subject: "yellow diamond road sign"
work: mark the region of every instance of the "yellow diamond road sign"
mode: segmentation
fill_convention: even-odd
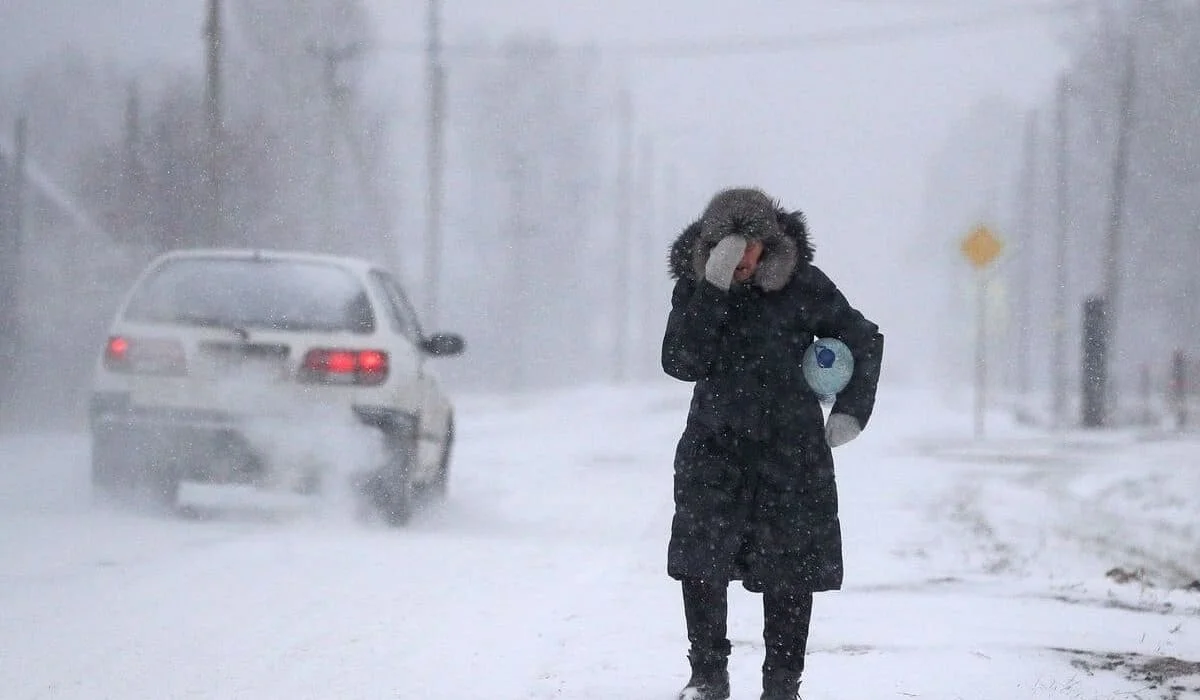
[[[984,268],[993,262],[1003,249],[1003,243],[989,228],[981,225],[972,230],[962,241],[961,250],[975,268]]]

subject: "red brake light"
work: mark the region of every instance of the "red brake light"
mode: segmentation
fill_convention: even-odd
[[[125,338],[118,336],[109,337],[105,352],[105,357],[106,363],[117,363],[126,361],[128,356],[129,342]]]
[[[386,372],[388,368],[387,355],[379,351],[364,351],[358,354],[359,368],[362,373],[369,375],[375,375]]]
[[[322,383],[372,385],[382,384],[387,377],[389,366],[387,352],[378,350],[315,349],[306,354],[302,367],[301,378],[305,381]]]
[[[336,374],[349,374],[355,372],[357,368],[357,357],[355,353],[346,351],[331,351],[326,358],[326,371]]]
[[[104,356],[104,366],[111,371],[139,374],[150,374],[168,376],[181,376],[186,374],[186,357],[182,344],[174,340],[157,338],[127,338],[123,336],[111,336],[106,344]]]

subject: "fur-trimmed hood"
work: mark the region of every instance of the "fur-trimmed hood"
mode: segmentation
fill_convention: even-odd
[[[717,193],[708,204],[700,219],[688,226],[672,244],[669,255],[669,270],[673,278],[702,279],[711,249],[723,238],[730,235],[740,235],[751,240],[759,240],[766,244],[762,259],[751,282],[768,292],[780,291],[790,281],[798,266],[812,262],[814,250],[809,239],[804,215],[800,211],[788,212],[761,190],[753,188],[731,188]]]

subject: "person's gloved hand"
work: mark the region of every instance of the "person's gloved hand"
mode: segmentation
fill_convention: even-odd
[[[720,240],[711,251],[705,267],[705,278],[720,289],[728,291],[733,281],[735,271],[745,253],[747,241],[743,236],[731,235]]]
[[[857,419],[847,414],[834,413],[829,416],[826,426],[826,435],[828,444],[832,447],[838,447],[847,443],[854,439],[862,432],[862,428]]]

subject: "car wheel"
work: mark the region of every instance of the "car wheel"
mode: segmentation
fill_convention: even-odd
[[[170,510],[175,508],[178,504],[181,485],[181,480],[178,469],[172,463],[168,462],[157,462],[147,465],[143,483],[147,489],[150,502],[155,506]]]
[[[126,454],[119,447],[113,437],[105,431],[96,431],[92,433],[91,448],[91,479],[93,495],[106,497],[127,496],[132,485],[129,478]]]
[[[440,500],[447,497],[449,489],[450,464],[455,438],[455,423],[452,415],[449,420],[443,444],[438,470],[428,489],[429,495],[434,498]]]
[[[400,482],[391,485],[388,490],[386,500],[381,506],[381,513],[387,523],[392,526],[403,526],[410,522],[415,509],[415,499],[411,483],[406,477]]]
[[[417,499],[411,477],[411,468],[415,455],[414,441],[408,436],[402,437],[398,436],[389,441],[387,464],[370,480],[369,489],[370,495],[385,522],[393,526],[402,526],[410,521],[414,513]]]
[[[128,440],[107,431],[96,431],[92,437],[91,475],[94,494],[129,505],[149,504],[156,507],[172,509],[177,505],[181,483],[178,470],[170,460],[150,459],[137,448],[129,445]]]

